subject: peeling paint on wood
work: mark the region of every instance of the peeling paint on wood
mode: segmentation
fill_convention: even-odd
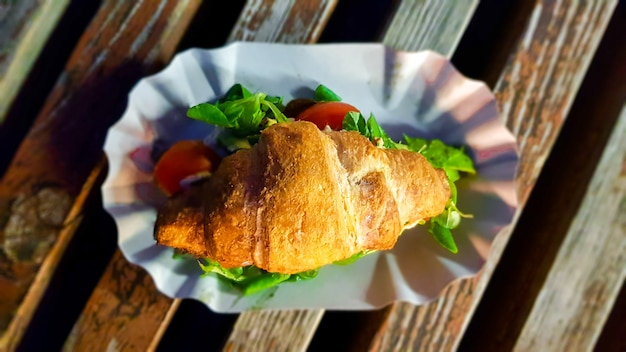
[[[478,4],[479,0],[463,1],[417,0],[406,0],[401,2],[392,21],[384,34],[383,43],[393,48],[410,51],[431,50],[446,56],[451,56],[459,41]]]
[[[8,1],[0,3],[0,123],[1,125],[8,110],[49,37],[68,5],[69,0],[48,0],[42,1],[26,0]]]
[[[336,5],[337,0],[287,1],[261,0],[249,0],[246,5],[228,40],[230,41],[249,41],[295,43],[310,43],[317,40]]]

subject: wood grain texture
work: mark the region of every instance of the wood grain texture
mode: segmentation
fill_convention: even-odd
[[[535,8],[527,22],[522,36],[495,88],[502,117],[518,138],[521,160],[517,178],[520,207],[510,227],[502,231],[495,240],[488,261],[479,275],[472,279],[452,283],[440,297],[432,303],[417,308],[404,303],[392,305],[388,321],[381,323],[381,329],[371,342],[371,349],[382,350],[455,350],[474,309],[478,303],[523,208],[554,143],[617,2],[599,0],[582,3],[575,1],[536,1]],[[408,319],[412,324],[405,324]]]
[[[52,275],[42,275],[40,274],[35,276],[22,302],[17,309],[12,321],[4,334],[0,336],[0,350],[13,350],[18,344],[32,318],[37,305],[48,286]],[[59,234],[59,238],[70,238],[77,230],[82,221],[83,215],[81,211],[92,195],[91,193],[81,193],[76,198],[73,205]],[[40,269],[40,273],[52,273],[61,259],[64,253],[69,241],[62,240],[56,245],[52,247],[50,251],[42,262]],[[92,173],[87,179],[83,187],[90,190],[97,184],[102,183],[102,174]]]
[[[446,287],[441,293],[441,297],[453,297],[455,300],[445,299],[440,299],[422,306],[405,303],[397,303],[390,306],[385,320],[381,321],[378,331],[372,336],[363,336],[363,338],[371,340],[368,350],[373,351],[448,351],[455,338],[459,335],[465,317],[462,312],[455,309],[458,305],[463,304],[467,306],[471,303],[471,294],[474,289],[475,282],[471,280],[462,280]]]
[[[621,289],[613,306],[612,311],[602,328],[602,332],[598,338],[594,347],[594,351],[626,351],[626,340],[623,335],[626,330],[626,319],[624,319],[624,312],[626,312],[626,280],[623,280]]]
[[[230,35],[229,41],[248,41],[294,43],[316,42],[336,5],[337,0],[314,0],[304,1],[282,0],[248,0],[240,17]]]
[[[597,341],[609,316],[622,314],[622,333],[626,319],[624,307],[615,306],[626,279],[626,174],[626,80],[626,68],[623,63],[626,59],[626,49],[623,45],[623,34],[626,30],[626,3],[618,5],[557,142],[545,168],[548,173],[540,178],[536,187],[561,185],[550,193],[555,200],[545,216],[547,225],[541,226],[539,236],[546,236],[556,244],[540,243],[543,257],[552,254],[553,260],[521,331],[515,349],[521,351],[531,351],[543,347],[552,350],[589,350],[607,351],[618,350],[619,341],[626,342],[622,336],[613,336],[614,343],[605,335],[602,348],[597,346]],[[549,163],[569,158],[567,164],[554,167]],[[529,204],[538,197],[534,192],[529,199]],[[557,228],[562,221],[562,231]],[[606,345],[616,346],[607,349]]]
[[[382,41],[393,48],[410,51],[431,50],[446,56],[452,55],[479,1],[477,0],[455,1],[425,0],[405,0],[400,3],[395,15],[389,25]]]
[[[564,121],[601,39],[617,4],[616,0],[599,0],[583,2],[573,0],[551,1],[538,1],[517,51],[511,59],[495,88],[501,113],[508,126],[518,138],[521,160],[517,179],[520,202],[524,204],[539,174]]]
[[[616,27],[617,16],[613,16],[592,63],[586,72],[584,81],[579,90],[565,122],[521,215],[514,231],[511,235],[496,267],[490,274],[490,279],[469,321],[459,345],[460,350],[479,347],[485,351],[496,350],[512,350],[519,339],[524,327],[543,323],[531,319],[533,308],[544,289],[550,287],[549,277],[551,272],[560,271],[558,256],[567,240],[572,225],[580,214],[581,205],[599,160],[626,99],[626,87],[622,78],[624,71],[623,63],[626,58],[626,52],[622,44],[626,21]],[[581,318],[585,315],[570,315],[572,311],[585,311],[591,307],[570,306],[564,311],[556,301],[549,314],[557,322],[563,319],[564,324],[587,329],[588,334],[593,329],[598,329],[591,335],[598,334],[603,325],[590,326],[581,321],[570,320],[575,317]],[[578,263],[578,268],[568,267],[568,274],[581,289],[588,285],[600,287],[613,284],[602,282],[603,274],[598,273],[598,281],[584,283],[576,280],[593,266],[603,267],[602,262],[586,262],[583,257],[573,259]],[[586,233],[586,238],[598,236],[599,242],[594,245],[600,248],[604,246],[601,235]],[[602,299],[595,302],[598,314],[602,315]],[[564,301],[573,293],[562,292]],[[585,239],[576,242],[582,246],[587,246]],[[546,345],[543,350],[554,350],[552,346]],[[590,249],[580,248],[581,252],[589,253]],[[585,350],[581,347],[572,346],[574,350]],[[605,292],[596,298],[607,297]],[[541,309],[550,309],[546,304]],[[558,333],[560,327],[553,326]]]
[[[250,311],[241,313],[224,348],[225,351],[247,351],[251,350],[266,351],[305,351],[323,315],[323,310],[290,310],[286,311],[266,310]]]
[[[35,62],[59,20],[69,4],[69,0],[48,0],[42,1],[26,0],[21,1],[10,1],[0,2],[0,125],[4,119],[6,114]]]
[[[80,317],[67,339],[63,351],[81,351],[92,348],[99,350],[130,351],[155,350],[161,335],[160,322],[167,320],[180,302],[165,297],[155,288],[151,277],[144,271],[137,268],[125,261],[121,252],[117,251],[112,260],[112,264],[108,267],[99,284],[87,304],[87,308]]]
[[[119,250],[117,250],[66,341],[64,351],[81,350],[98,346],[103,349],[122,350],[155,350],[157,345],[180,302],[165,296],[158,291],[149,275],[142,269],[127,262]],[[149,68],[145,73],[153,71],[161,67],[171,59],[177,45],[200,4],[196,1],[174,2],[163,1],[159,4],[153,2],[146,7],[136,3],[132,8],[124,8],[124,4],[118,2],[116,9],[121,12],[111,14],[103,9],[98,14],[107,17],[104,22],[94,21],[91,27],[99,31],[108,30],[113,37],[126,36],[134,41],[128,54],[133,55],[133,51],[139,49],[139,39],[146,36],[155,24],[165,15],[168,19],[156,34],[160,36],[159,41],[152,44],[154,48],[137,59]],[[117,16],[130,16],[123,19],[128,23],[133,20],[138,21],[137,26],[123,26],[128,32],[115,32],[106,27]],[[91,170],[93,174],[106,174],[106,166],[104,161]],[[83,189],[83,192],[93,192],[95,189]],[[128,94],[129,88],[124,87],[123,93]],[[124,58],[125,53],[121,52],[117,54]],[[151,13],[155,17],[144,17]]]
[[[553,266],[529,316],[515,347],[516,351],[534,351],[542,348],[557,351],[577,350],[582,351],[592,351],[601,332],[601,328],[609,315],[626,275],[626,137],[626,107],[615,128],[589,186],[584,200],[560,248]]]
[[[61,255],[62,251],[74,234],[75,224],[80,218],[80,201],[98,187],[85,181],[97,177],[105,168],[97,163],[102,160],[102,145],[107,128],[119,117],[124,107],[126,95],[138,78],[158,67],[160,55],[172,53],[181,33],[179,29],[187,24],[198,2],[159,1],[133,4],[122,1],[105,1],[68,61],[67,69],[58,81],[0,183],[0,300],[0,328],[3,347],[9,349],[18,343],[24,328],[40,299],[48,277],[52,274]]]

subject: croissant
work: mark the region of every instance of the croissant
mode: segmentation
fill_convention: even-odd
[[[290,274],[318,268],[365,250],[384,250],[392,248],[403,230],[442,213],[450,196],[449,184],[443,170],[433,168],[421,154],[405,150],[378,148],[356,131],[321,131],[311,122],[297,121],[292,123],[275,124],[263,130],[259,141],[250,149],[242,149],[225,158],[211,177],[195,184],[189,189],[170,198],[158,211],[154,235],[158,244],[173,247],[200,258],[210,258],[226,268],[254,265],[267,271]]]

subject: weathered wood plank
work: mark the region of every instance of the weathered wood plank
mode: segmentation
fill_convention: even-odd
[[[292,310],[286,311],[262,310],[242,313],[236,323],[224,349],[226,351],[248,351],[252,349],[266,351],[305,351],[323,315],[323,310]]]
[[[127,262],[119,250],[117,250],[65,343],[64,350],[81,350],[98,346],[105,348],[139,350],[154,350],[180,302],[163,295],[156,289],[152,280],[146,272]],[[143,73],[151,72],[161,67],[171,59],[177,45],[200,4],[194,1],[188,1],[179,3],[163,1],[158,4],[154,2],[142,7],[140,3],[129,7],[117,1],[115,8],[119,12],[113,13],[103,9],[98,13],[107,19],[102,22],[94,20],[90,29],[109,33],[109,40],[113,41],[118,37],[124,35],[133,40],[134,48],[139,50],[140,39],[164,16],[169,16],[169,20],[163,22],[157,33],[159,41],[152,43],[153,49],[135,57],[133,52],[125,53],[121,44],[116,54],[122,59],[128,55],[150,69]],[[116,17],[121,17],[123,29],[128,29],[126,33],[115,32],[106,27],[115,22]],[[106,163],[104,159],[92,170],[92,174],[101,175],[106,172]],[[111,62],[103,61],[102,65],[111,64],[114,68],[117,60]],[[96,190],[83,188],[82,193],[89,193]],[[131,87],[122,87],[122,90],[126,95]],[[93,49],[106,51],[106,47],[97,47]]]
[[[535,10],[534,17],[540,32],[544,12],[549,11],[560,17],[544,25],[545,31],[559,34],[553,44],[542,48],[539,55],[529,55],[522,58],[536,63],[528,68],[535,70],[510,70],[512,77],[517,76],[530,83],[529,89],[538,89],[536,95],[543,94],[544,99],[530,99],[524,103],[513,100],[509,107],[513,111],[523,112],[522,104],[527,106],[525,113],[535,118],[524,118],[520,115],[509,121],[510,126],[524,136],[521,145],[528,160],[520,169],[520,187],[524,202],[529,199],[530,190],[537,182],[540,164],[545,162],[548,155],[537,150],[553,148],[554,142],[546,142],[561,132],[556,149],[550,151],[550,157],[554,162],[545,165],[543,175],[528,206],[522,211],[515,229],[496,249],[485,276],[478,280],[489,283],[480,287],[473,302],[473,314],[466,327],[461,346],[480,343],[487,324],[496,327],[486,348],[512,348],[552,266],[570,224],[576,213],[597,161],[612,125],[615,114],[600,114],[589,120],[594,113],[583,114],[583,107],[603,106],[601,92],[611,92],[620,80],[619,71],[607,71],[606,75],[615,77],[612,82],[608,81],[610,88],[590,82],[591,88],[581,91],[582,104],[570,109],[584,77],[592,78],[599,74],[596,68],[588,71],[592,58],[621,57],[622,60],[598,62],[597,67],[602,67],[608,64],[620,69],[625,56],[618,54],[624,27],[605,36],[608,23],[616,12],[617,1],[596,1],[585,3],[573,2],[544,4],[543,11]],[[596,54],[601,38],[616,37],[615,45]],[[515,295],[519,297],[513,305],[502,298]],[[554,25],[559,22],[567,26],[560,29]],[[577,129],[579,138],[570,137]],[[517,89],[508,85],[509,92]],[[525,37],[524,43],[532,43]],[[564,312],[554,311],[558,315]]]
[[[249,41],[295,43],[307,43],[317,41],[336,5],[337,0],[285,1],[248,0],[239,19],[229,37],[229,41]]]
[[[520,334],[515,350],[532,351],[548,345],[553,350],[593,350],[626,278],[626,175],[626,83],[623,79],[626,73],[623,63],[626,58],[626,49],[623,45],[623,34],[626,30],[626,7],[621,4],[611,21],[559,139],[549,160],[569,159],[565,165],[557,165],[558,172],[546,166],[546,171],[551,173],[550,178],[542,176],[543,184],[560,184],[559,188],[552,191],[551,197],[555,198],[552,216],[547,216],[550,226],[542,226],[540,231],[557,243],[542,246],[544,255],[554,252],[554,260]],[[569,212],[563,204],[572,204],[572,218],[568,217]],[[556,230],[559,223],[563,223],[563,231]],[[623,320],[626,312],[621,310]],[[586,189],[580,186],[589,184]]]
[[[155,289],[151,277],[144,271],[138,269],[124,260],[123,255],[120,251],[116,251],[111,263],[91,297],[86,307],[67,339],[63,349],[67,351],[81,351],[90,348],[98,347],[103,350],[155,350],[168,322],[181,301],[167,298]]]
[[[0,2],[0,125],[4,119],[8,110],[15,98],[35,62],[55,27],[69,4],[69,0],[49,0],[41,1],[29,0],[27,1],[8,1]]]
[[[479,1],[475,0],[461,1],[419,0],[406,0],[401,2],[382,40],[385,44],[395,48],[410,51],[415,51],[427,49],[432,50],[446,56],[450,56],[456,47]]]
[[[106,270],[65,342],[64,350],[81,350],[95,345],[109,348],[132,347],[133,350],[155,350],[168,325],[181,303],[180,299],[172,299],[160,293],[149,276],[143,269],[129,263],[118,249],[107,266]],[[163,36],[164,40],[169,36],[169,41],[160,43],[143,61],[155,70],[169,62],[194,16],[202,8],[199,2],[190,3],[183,3],[176,7],[170,16],[175,20],[168,22]],[[91,172],[95,175],[104,175],[106,171],[106,160],[103,159]],[[112,304],[105,305],[107,309],[103,309],[102,302],[110,302],[110,297],[114,297]],[[92,192],[96,189],[83,189],[83,192]]]
[[[49,277],[54,270],[64,248],[73,236],[75,228],[81,217],[81,201],[97,186],[85,180],[97,179],[100,174],[91,172],[103,155],[101,148],[106,130],[123,111],[126,95],[136,80],[159,66],[161,57],[172,55],[181,33],[180,28],[186,26],[197,5],[196,1],[163,1],[133,4],[122,1],[105,1],[68,61],[67,68],[50,94],[46,103],[20,147],[0,184],[0,275],[0,329],[2,333],[0,349],[13,349],[17,344],[40,299]],[[97,167],[103,171],[104,162]]]
[[[624,109],[617,125],[614,130],[593,178],[581,207],[573,222],[561,247],[551,270],[514,348],[519,351],[533,351],[549,345],[551,350],[592,350],[601,332],[601,328],[609,315],[626,275],[626,193],[626,123],[626,109]]]
[[[520,207],[511,227],[515,225],[561,128],[610,17],[617,2],[600,0],[583,3],[572,1],[540,1],[535,2],[535,8],[515,49],[495,89],[502,115],[510,129],[516,134],[520,147],[521,160],[518,175],[518,191]],[[495,242],[487,264],[479,276],[454,283],[434,302],[417,308],[403,303],[393,305],[389,320],[384,322],[371,343],[370,349],[397,350],[455,350],[475,307],[478,303],[511,234],[510,228],[500,233]]]
[[[626,331],[626,319],[624,319],[624,312],[626,312],[626,280],[623,280],[621,288],[616,300],[613,305],[612,312],[608,317],[602,328],[602,332],[598,338],[594,347],[593,351],[626,351],[626,340],[623,336],[623,332]]]

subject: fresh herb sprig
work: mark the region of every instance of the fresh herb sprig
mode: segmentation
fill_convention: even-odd
[[[320,84],[316,88],[314,92],[314,101],[319,102],[332,102],[343,101],[341,100],[343,99],[330,89],[324,85]]]
[[[284,107],[282,103],[282,97],[268,95],[262,92],[252,93],[241,84],[234,84],[227,92],[224,97],[214,103],[203,103],[190,107],[187,112],[187,117],[225,128],[234,136],[247,138],[251,136],[258,136],[262,129],[272,124],[277,123],[287,122],[287,118],[283,113]]]
[[[277,285],[286,281],[301,281],[313,279],[317,276],[319,269],[307,271],[295,274],[289,274],[271,273],[254,266],[239,267],[227,269],[223,268],[218,262],[206,258],[198,260],[200,267],[204,271],[204,275],[215,273],[224,278],[229,283],[240,290],[243,295],[250,295]]]

